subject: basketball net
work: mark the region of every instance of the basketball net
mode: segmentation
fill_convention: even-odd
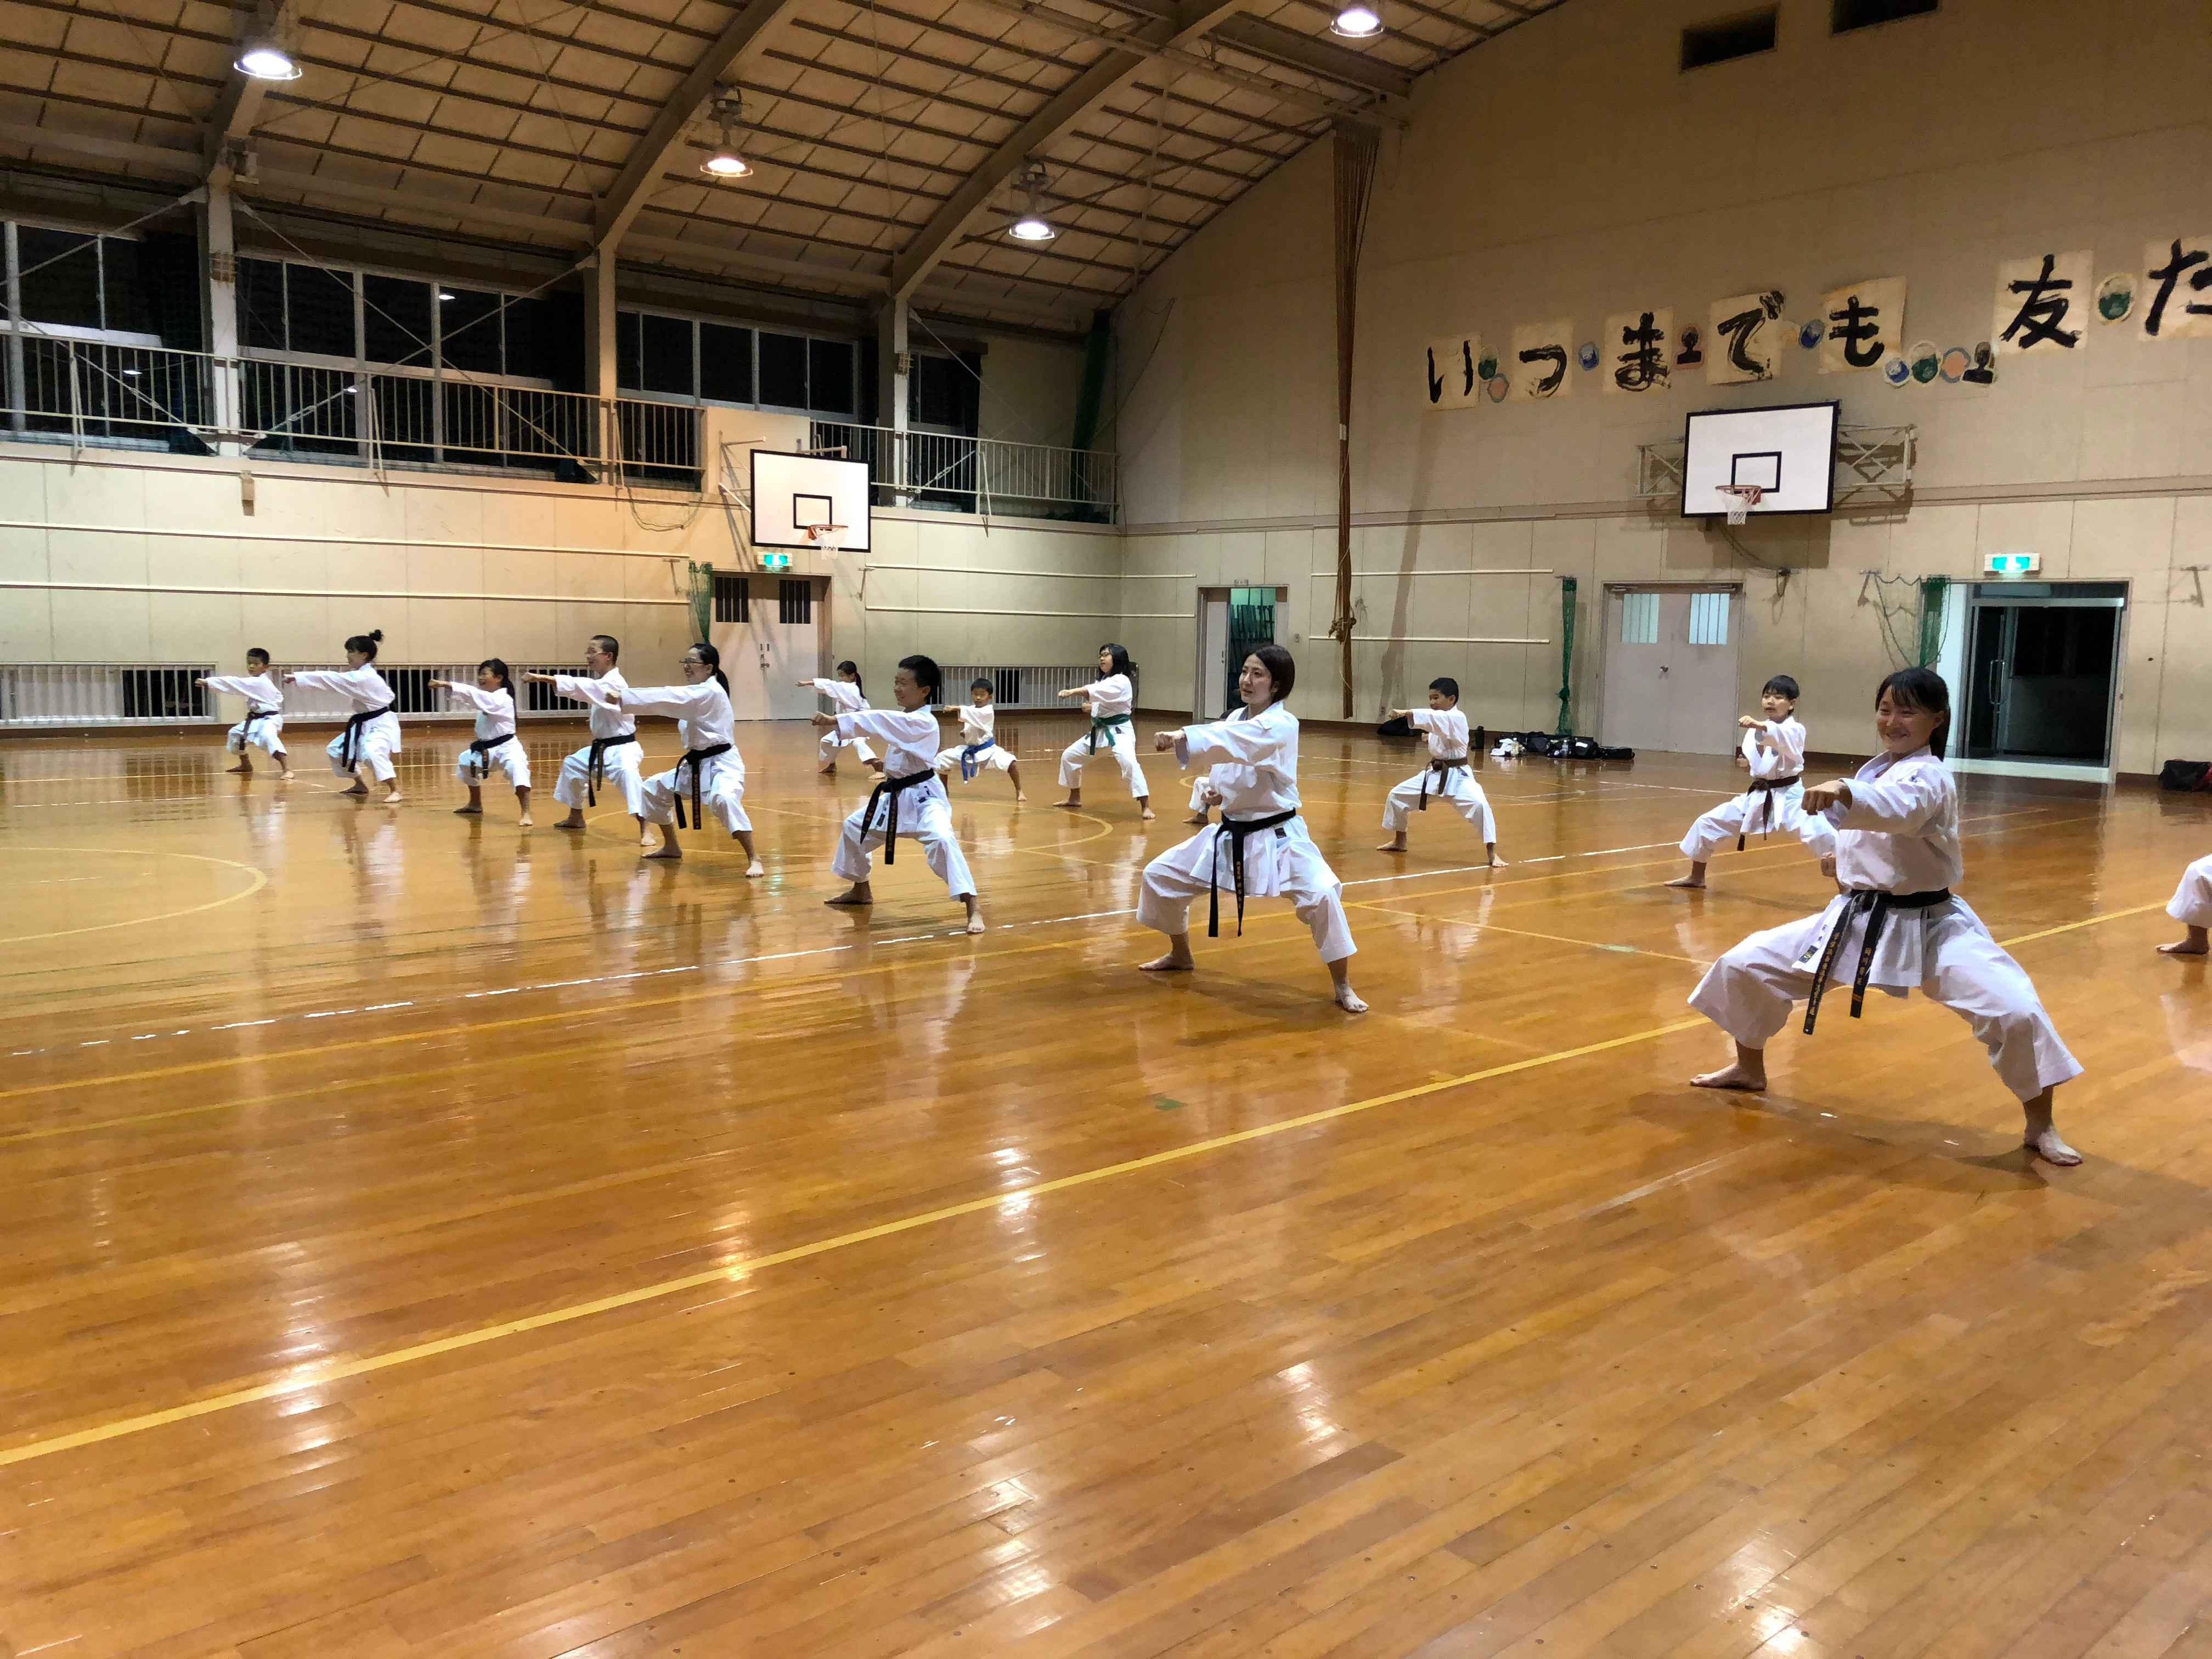
[[[835,551],[842,546],[842,538],[848,527],[839,524],[825,523],[801,526],[810,543],[828,550]]]
[[[1732,484],[1716,487],[1726,498],[1726,521],[1732,526],[1740,526],[1747,523],[1749,514],[1763,498],[1764,487],[1757,484]]]

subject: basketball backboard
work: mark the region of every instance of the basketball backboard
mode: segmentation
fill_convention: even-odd
[[[1684,517],[1718,517],[1729,513],[1730,487],[1758,486],[1760,496],[1748,509],[1752,514],[1824,513],[1832,510],[1839,403],[1830,401],[1814,404],[1691,413],[1686,422],[1682,508]]]
[[[816,550],[826,544],[827,538],[809,535],[810,526],[838,526],[834,544],[842,550],[865,552],[871,550],[872,503],[869,471],[865,462],[757,448],[750,451],[750,542],[756,549]]]

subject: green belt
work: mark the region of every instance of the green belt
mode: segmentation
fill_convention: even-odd
[[[1102,731],[1109,732],[1107,739],[1109,750],[1112,746],[1110,727],[1130,725],[1131,715],[1126,714],[1104,717],[1093,716],[1091,722],[1089,754],[1096,755]]]

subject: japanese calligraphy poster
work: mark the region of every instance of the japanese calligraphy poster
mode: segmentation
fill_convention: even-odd
[[[1510,380],[1512,395],[1517,399],[1547,399],[1568,396],[1573,382],[1568,372],[1572,352],[1572,319],[1562,318],[1534,325],[1521,325],[1514,330],[1510,351],[1503,369]]]
[[[2139,292],[2137,313],[2142,338],[2160,340],[2212,337],[2212,232],[2203,234],[2172,238],[2146,245],[2143,286]]]
[[[1425,349],[1424,374],[1425,406],[1431,409],[1459,408],[1473,404],[1480,395],[1481,384],[1477,378],[1477,366],[1484,351],[1480,336],[1467,334],[1431,341]]]
[[[1996,353],[2061,352],[2077,349],[2094,313],[2093,254],[2088,249],[2059,253],[2047,252],[2001,263],[1998,272],[1992,339]]]
[[[1669,386],[1674,334],[1674,313],[1671,309],[1648,308],[1610,316],[1600,340],[1599,373],[1607,393],[1624,393],[1665,391]]]
[[[1905,278],[1889,277],[1871,280],[1833,290],[1823,297],[1820,316],[1826,325],[1818,353],[1822,374],[1878,368],[1886,356],[1899,349],[1903,332],[1906,291]]]
[[[1714,301],[1709,309],[1709,326],[1704,349],[1708,385],[1728,385],[1762,381],[1774,378],[1777,361],[1784,343],[1777,325],[1784,299],[1778,292],[1739,295]]]

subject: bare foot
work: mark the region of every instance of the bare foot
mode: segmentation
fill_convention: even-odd
[[[526,812],[520,816],[518,821],[520,827],[526,829],[534,827],[533,819],[531,815]]]
[[[399,804],[403,798],[402,793],[395,789],[385,796],[383,804],[389,805]]]
[[[835,776],[836,770],[836,765],[833,762],[831,764],[819,768],[817,775],[824,776]]]
[[[294,780],[295,775],[293,771],[287,769],[278,773],[278,781],[289,782]]]
[[[1369,1004],[1360,998],[1348,983],[1334,986],[1333,992],[1334,1001],[1345,1012],[1352,1013],[1362,1013],[1369,1011]]]
[[[684,856],[680,846],[672,842],[644,854],[647,859],[657,860],[680,860]]]
[[[2024,1145],[2032,1153],[2055,1165],[2064,1167],[2078,1166],[2082,1161],[2082,1156],[2062,1139],[2054,1127],[2046,1127],[2025,1139]]]
[[[337,792],[343,796],[365,798],[368,793],[365,787],[356,785],[355,787]]]
[[[1509,867],[1509,863],[1501,857],[1498,856],[1493,849],[1487,861],[1489,867],[1497,868]]]
[[[748,878],[758,878],[763,877],[765,873],[764,866],[758,859],[755,859],[747,867],[745,874]]]
[[[242,763],[240,765],[227,769],[227,775],[252,776],[252,769],[250,765]]]
[[[1717,1090],[1759,1092],[1766,1090],[1767,1082],[1762,1068],[1748,1067],[1739,1062],[1721,1069],[1696,1076],[1691,1079],[1692,1086]]]
[[[1148,822],[1154,820],[1158,815],[1150,806],[1148,803],[1144,805],[1140,814],[1140,821]]]
[[[1210,814],[1204,812],[1196,812],[1188,816],[1184,822],[1189,824],[1201,827],[1210,823]]]
[[[1378,845],[1376,850],[1395,853],[1406,853],[1408,849],[1407,845],[1403,840],[1394,840]]]
[[[482,810],[481,805],[466,805],[454,810],[454,814],[463,816],[481,815]]]
[[[580,811],[556,822],[553,828],[574,830],[581,830],[586,828],[586,819]]]
[[[866,884],[855,884],[844,893],[824,902],[826,905],[835,908],[866,908],[872,905],[872,889]]]
[[[1172,951],[1152,961],[1139,965],[1139,971],[1152,973],[1188,972],[1194,969],[1194,960],[1187,957],[1179,957]]]
[[[1055,804],[1060,807],[1066,810],[1080,810],[1082,805],[1079,796],[1071,796],[1071,797]]]
[[[641,834],[639,844],[642,848],[650,848],[653,843],[653,837],[649,830]]]
[[[2203,956],[2209,954],[2206,943],[2197,940],[2182,940],[2156,947],[2160,954],[2179,957]]]
[[[965,925],[965,932],[971,935],[981,934],[986,931],[986,924],[980,911],[970,912]]]
[[[1668,888],[1688,890],[1704,890],[1707,884],[1703,878],[1686,876],[1663,884]]]
[[[1018,792],[1013,799],[1015,805],[1026,804],[1026,795]]]

